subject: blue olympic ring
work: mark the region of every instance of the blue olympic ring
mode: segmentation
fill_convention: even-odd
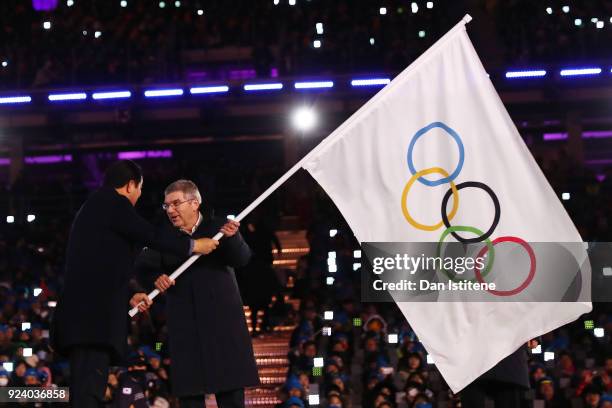
[[[433,122],[415,133],[409,145],[407,156],[408,166],[413,176],[417,171],[414,166],[413,159],[412,161],[413,150],[417,140],[431,129],[436,128],[441,128],[447,132],[456,142],[459,148],[459,161],[455,170],[447,177],[437,180],[428,180],[423,177],[418,178],[418,181],[425,185],[433,187],[447,183],[455,179],[462,169],[464,162],[464,147],[460,137],[457,132],[442,122]]]

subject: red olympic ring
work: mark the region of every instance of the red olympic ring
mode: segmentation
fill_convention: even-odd
[[[511,296],[521,292],[529,285],[535,276],[536,264],[536,258],[533,250],[528,243],[521,239],[521,238],[509,236],[501,236],[492,241],[493,246],[501,242],[513,242],[522,246],[528,253],[530,260],[530,270],[527,277],[517,288],[510,290],[488,290],[489,293],[498,296]],[[475,267],[475,273],[477,280],[481,283],[485,283],[479,269]],[[484,246],[479,253],[477,257],[483,257],[488,250],[488,246]]]

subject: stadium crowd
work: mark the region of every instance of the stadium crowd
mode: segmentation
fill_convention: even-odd
[[[529,64],[564,63],[608,58],[607,46],[612,39],[612,7],[608,1],[571,2],[551,1],[545,4],[526,0],[500,1],[490,0],[445,2],[389,0],[385,2],[301,0],[291,5],[292,1],[153,1],[137,0],[59,1],[56,8],[48,11],[35,11],[29,1],[7,0],[0,4],[0,18],[3,42],[0,51],[0,87],[12,89],[94,85],[202,81],[256,77],[377,72],[397,73],[418,56],[469,10],[480,13],[483,19],[494,22],[493,27],[477,36],[477,41],[489,42],[491,46],[482,46],[482,52],[493,52],[499,55],[482,55],[484,61],[497,61],[508,66]]]

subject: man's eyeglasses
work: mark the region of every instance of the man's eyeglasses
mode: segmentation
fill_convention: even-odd
[[[169,203],[164,203],[162,204],[162,208],[165,212],[166,211],[171,208],[176,208],[182,204],[194,200],[192,199],[188,199],[183,201],[177,201],[179,200]]]

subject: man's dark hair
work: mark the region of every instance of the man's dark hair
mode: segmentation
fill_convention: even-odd
[[[138,185],[142,179],[142,168],[132,160],[121,160],[111,164],[106,170],[105,172],[103,185],[107,187],[118,188],[122,187],[129,183],[129,181],[133,181]]]

